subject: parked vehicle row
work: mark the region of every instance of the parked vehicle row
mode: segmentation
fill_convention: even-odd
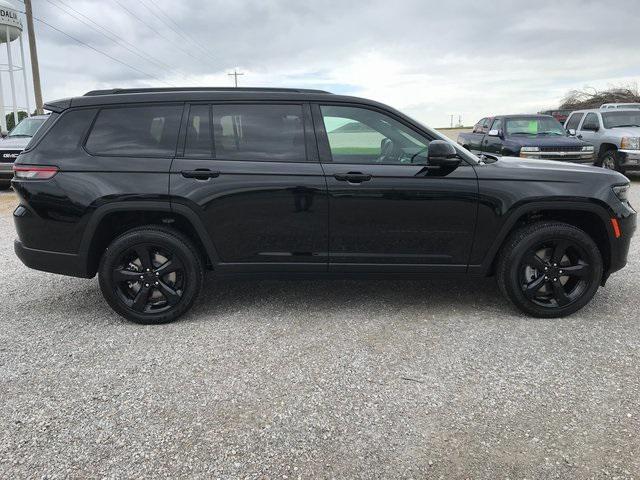
[[[460,145],[477,154],[488,154],[498,157],[506,156],[533,159],[558,160],[590,164],[594,162],[594,147],[588,143],[577,138],[569,136],[560,123],[553,117],[546,115],[505,115],[481,119],[474,127],[471,133],[460,133],[457,140]]]
[[[633,108],[633,104],[604,104],[600,109],[580,110],[571,113],[563,126],[553,117],[546,115],[506,115],[482,118],[474,127],[471,133],[459,133],[457,143],[477,154],[499,157],[508,156],[534,159],[555,160],[577,163],[587,163],[621,172],[640,170],[640,109]]]
[[[18,235],[14,250],[25,265],[36,269],[87,278],[97,275],[104,297],[117,313],[137,323],[161,323],[176,319],[190,308],[202,287],[205,269],[220,275],[455,275],[496,276],[502,293],[525,313],[542,317],[565,316],[585,306],[610,275],[625,265],[631,238],[636,227],[636,214],[627,199],[629,180],[617,172],[581,165],[504,156],[497,159],[481,158],[394,109],[370,100],[307,90],[277,89],[199,89],[108,90],[49,103],[46,108],[53,112],[15,164],[13,185],[20,202],[13,215]],[[552,117],[506,117],[483,122],[483,130],[501,120],[503,136],[478,131],[482,138],[548,139],[535,148],[576,146],[583,155],[584,141],[566,136]],[[517,141],[518,153],[533,145]]]

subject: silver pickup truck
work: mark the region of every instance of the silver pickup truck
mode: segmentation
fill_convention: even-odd
[[[640,170],[640,110],[628,108],[626,109],[602,109],[580,110],[572,112],[565,123],[565,128],[569,134],[586,141],[594,146],[597,154],[596,165],[624,173],[625,171]]]

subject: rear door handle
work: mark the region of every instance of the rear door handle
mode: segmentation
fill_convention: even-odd
[[[358,172],[351,172],[344,174],[334,174],[334,178],[339,181],[346,181],[352,183],[359,183],[371,180],[372,176],[369,174],[365,174]]]
[[[220,171],[213,171],[209,169],[197,169],[195,170],[185,170],[181,171],[182,176],[186,178],[204,179],[215,178],[220,175]]]

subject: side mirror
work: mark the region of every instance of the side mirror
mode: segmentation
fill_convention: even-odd
[[[496,129],[493,129],[488,132],[488,136],[499,137],[501,136],[501,134],[500,130]]]
[[[458,166],[461,160],[457,155],[457,151],[451,143],[443,140],[434,140],[429,143],[427,160],[429,166],[435,166],[443,168],[454,168]]]
[[[575,136],[576,134],[576,130],[574,129],[568,129],[567,132],[570,136]]]

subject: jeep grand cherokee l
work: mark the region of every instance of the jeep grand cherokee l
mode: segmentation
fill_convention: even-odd
[[[288,274],[293,275],[457,275],[496,276],[501,290],[519,309],[533,316],[557,317],[573,313],[588,303],[610,274],[624,267],[637,216],[626,197],[630,182],[617,171],[550,161],[504,158],[489,163],[394,109],[369,100],[308,90],[199,88],[95,91],[80,97],[48,103],[51,114],[38,137],[17,159],[13,185],[20,199],[14,215],[19,240],[15,242],[16,253],[28,267],[91,279],[97,272],[104,297],[117,313],[137,323],[160,323],[174,320],[190,308],[202,288],[205,269],[220,275]]]

